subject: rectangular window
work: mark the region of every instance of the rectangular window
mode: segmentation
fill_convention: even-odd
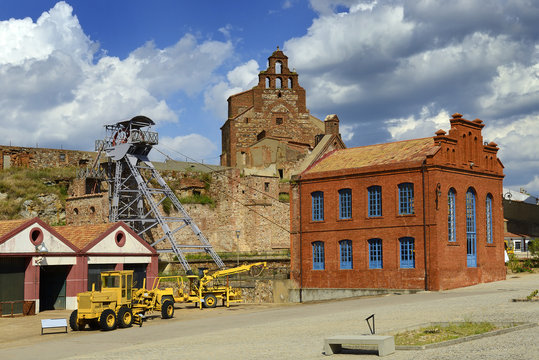
[[[414,239],[409,237],[405,237],[400,239],[400,268],[415,268],[415,256],[414,243]]]
[[[351,219],[352,215],[352,193],[351,189],[343,189],[339,190],[339,218],[342,219]]]
[[[368,217],[377,217],[382,216],[382,199],[381,186],[372,186],[368,188]]]
[[[343,240],[339,242],[340,248],[340,268],[343,269],[352,269],[353,267],[352,262],[353,264],[352,247],[352,241],[350,240]]]
[[[493,243],[492,221],[492,198],[490,194],[488,194],[486,200],[486,225],[487,239],[487,243]]]
[[[374,269],[379,269],[383,268],[382,247],[382,240],[380,239],[371,239],[368,241],[369,245],[369,268]]]
[[[448,194],[448,241],[453,242],[457,241],[456,240],[456,236],[455,205],[455,190],[451,188]]]
[[[312,243],[313,258],[313,270],[324,270],[325,266],[324,265],[324,243],[320,241],[317,241]]]
[[[319,191],[312,193],[312,220],[315,221],[323,221],[324,219],[324,199],[323,192]]]
[[[412,183],[403,183],[398,185],[399,191],[399,215],[405,215],[414,214],[414,187]]]

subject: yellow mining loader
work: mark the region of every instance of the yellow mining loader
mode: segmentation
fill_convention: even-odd
[[[95,284],[92,285],[92,291],[84,292],[77,295],[78,308],[71,313],[70,320],[70,326],[73,331],[82,330],[87,324],[93,329],[112,330],[118,327],[124,328],[129,327],[134,323],[141,325],[145,312],[160,311],[163,319],[172,318],[174,313],[174,300],[172,288],[156,289],[149,290],[145,289],[145,283],[141,289],[133,288],[133,270],[125,270],[121,271],[107,271],[101,273],[101,291],[95,291]]]
[[[156,278],[152,287],[154,291],[158,290],[164,286],[168,286],[172,282],[175,288],[174,301],[180,303],[182,302],[198,304],[199,308],[205,307],[210,308],[216,307],[219,298],[224,306],[230,307],[230,303],[242,301],[241,296],[241,289],[230,287],[229,276],[249,271],[256,271],[260,272],[267,267],[267,262],[260,262],[251,264],[239,266],[234,268],[214,271],[204,270],[201,277],[194,275],[187,275],[188,282],[184,282],[183,276],[165,276]]]

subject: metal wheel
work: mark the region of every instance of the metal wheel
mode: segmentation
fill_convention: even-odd
[[[217,304],[217,300],[216,296],[212,294],[209,294],[204,297],[204,302],[206,307],[209,308],[215,308]]]
[[[117,325],[117,321],[115,312],[114,311],[110,309],[105,309],[101,314],[99,319],[99,323],[102,330],[106,331],[113,330],[115,329]]]
[[[132,311],[130,308],[124,306],[124,307],[120,308],[119,312],[118,313],[118,326],[121,328],[126,328],[132,326],[133,320],[133,316]]]
[[[174,304],[170,299],[169,301],[168,299],[163,302],[161,309],[162,318],[165,319],[172,318],[174,314]]]

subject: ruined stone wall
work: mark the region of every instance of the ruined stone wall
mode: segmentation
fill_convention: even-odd
[[[287,191],[287,184],[274,177],[250,176],[241,176],[238,168],[212,173],[207,189],[201,190],[215,200],[215,204],[183,204],[186,211],[209,241],[216,251],[223,252],[265,252],[289,248],[289,203],[279,201],[279,193]],[[108,221],[109,209],[107,192],[87,195],[72,196],[66,200],[66,223],[71,224],[103,223]],[[182,174],[163,173],[163,178],[179,196],[182,184],[204,184],[198,173]],[[189,227],[185,227],[176,234],[179,243],[200,245],[200,243]],[[84,187],[83,181],[75,180],[72,191],[82,191]],[[155,229],[152,235],[152,239],[159,239],[164,235],[160,229]],[[169,247],[166,242],[162,242],[158,248]],[[176,211],[172,210],[169,216],[179,216]],[[238,240],[236,230],[240,231]]]
[[[73,197],[66,199],[66,224],[71,225],[80,225],[91,224],[106,223],[108,222],[109,210],[108,193],[99,193],[97,194],[91,194]]]
[[[5,146],[0,146],[0,169],[5,169],[13,166],[22,167],[27,167],[35,169],[50,167],[76,167],[90,165],[94,160],[98,153],[83,151],[58,149],[36,148],[27,147]]]
[[[212,174],[211,183],[208,193],[215,201],[215,205],[205,204],[183,204],[186,211],[204,234],[216,251],[223,252],[250,252],[254,251],[263,252],[289,248],[289,204],[278,201],[279,194],[282,186],[277,178],[271,177],[249,176],[241,177],[238,169],[230,169],[225,171]],[[177,239],[184,244],[199,244],[198,240],[187,226],[176,234]],[[153,237],[158,240],[162,235],[162,231],[156,230]],[[172,211],[170,216],[178,216],[176,212]],[[236,235],[236,230],[240,231],[239,240]]]

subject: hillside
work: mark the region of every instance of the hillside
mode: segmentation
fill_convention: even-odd
[[[31,169],[16,167],[0,170],[0,220],[39,217],[46,222],[52,225],[65,224],[65,200],[67,197],[67,191],[71,180],[76,177],[76,168],[57,168]]]

